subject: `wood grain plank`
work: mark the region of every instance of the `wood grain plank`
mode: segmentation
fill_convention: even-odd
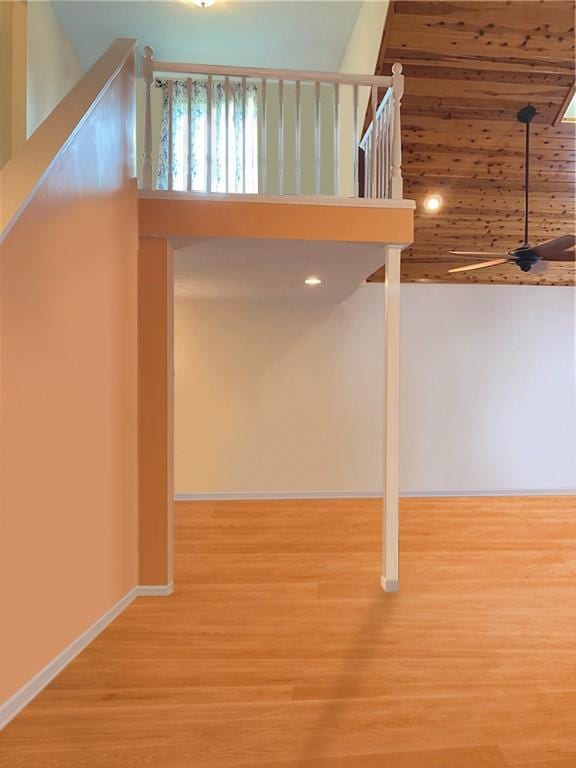
[[[574,497],[403,499],[401,513],[401,592],[386,596],[379,587],[380,505],[377,500],[239,502],[181,502],[176,509],[175,595],[167,599],[143,598],[136,601],[0,735],[0,768],[299,768],[511,768],[565,768],[576,753],[576,513]]]

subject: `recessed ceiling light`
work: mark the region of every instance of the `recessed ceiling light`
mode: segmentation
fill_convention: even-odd
[[[441,196],[436,194],[432,194],[427,196],[424,200],[424,205],[425,209],[429,212],[436,212],[442,207],[443,201]]]
[[[312,286],[316,286],[322,284],[322,280],[316,276],[309,276],[304,281],[306,285]]]

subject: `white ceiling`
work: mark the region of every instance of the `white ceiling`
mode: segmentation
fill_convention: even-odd
[[[175,295],[203,299],[339,303],[349,296],[367,277],[384,263],[382,244],[234,238],[173,238],[172,243],[175,249]],[[323,280],[322,285],[314,287],[305,286],[304,280],[313,274]]]
[[[117,37],[137,38],[141,47],[147,44],[154,48],[156,59],[208,64],[337,71],[347,47],[361,5],[360,1],[338,0],[326,1],[306,0],[286,2],[242,2],[238,0],[217,0],[214,6],[203,10],[191,3],[169,0],[148,2],[139,0],[52,0],[53,7],[84,68],[88,69]]]

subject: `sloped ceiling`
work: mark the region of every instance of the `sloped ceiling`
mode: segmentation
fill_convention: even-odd
[[[448,276],[447,269],[463,264],[447,259],[449,249],[506,251],[521,244],[523,237],[524,128],[515,120],[518,109],[530,102],[539,111],[532,126],[530,240],[534,244],[575,230],[574,197],[576,178],[575,124],[554,124],[574,82],[574,2],[518,0],[514,2],[397,0],[391,4],[376,70],[386,74],[394,61],[402,62],[407,83],[402,106],[404,195],[417,201],[415,244],[404,255],[403,281],[551,284],[574,285],[575,264],[557,264],[541,275],[526,274],[513,264],[469,273]],[[425,195],[435,192],[443,196],[445,205],[438,214],[427,214],[421,205]]]
[[[86,0],[52,0],[55,11],[84,68],[90,67],[116,37],[138,38],[141,47],[147,44],[154,48],[156,57],[161,60],[227,65],[320,70],[338,70],[347,47],[362,3],[344,0],[336,2],[237,2],[233,0],[218,0],[214,6],[203,10],[192,3],[175,1],[149,2],[136,0],[113,2]]]

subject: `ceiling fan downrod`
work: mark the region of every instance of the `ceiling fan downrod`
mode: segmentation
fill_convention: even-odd
[[[529,247],[528,236],[529,199],[529,151],[530,129],[530,125],[536,113],[536,109],[531,105],[527,105],[518,111],[517,116],[518,121],[526,125],[525,155],[525,211],[524,234],[524,247]]]

